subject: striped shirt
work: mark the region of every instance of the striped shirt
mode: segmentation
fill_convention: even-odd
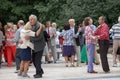
[[[113,39],[120,39],[120,24],[115,24],[115,26],[114,24],[110,30],[111,33],[113,33]]]

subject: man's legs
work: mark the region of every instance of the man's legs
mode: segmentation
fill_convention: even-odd
[[[33,63],[36,69],[36,75],[34,75],[35,78],[39,78],[42,77],[43,71],[43,69],[41,67],[41,61],[43,53],[43,50],[41,50],[41,51],[33,53],[32,57],[33,59]]]
[[[109,72],[110,71],[107,57],[107,54],[109,46],[109,41],[107,40],[101,40],[99,41],[100,49],[100,56],[102,64],[102,67],[105,72]]]
[[[80,61],[81,63],[80,56],[81,56],[80,53],[80,46],[75,45],[75,49],[77,58],[77,66],[80,66]]]
[[[116,62],[117,56],[117,50],[119,46],[119,40],[113,40],[113,67],[117,67],[117,60]]]
[[[18,49],[20,48],[16,49],[16,56],[15,54],[16,60],[16,70],[19,70],[20,68],[20,64],[21,60],[20,55],[20,49]]]

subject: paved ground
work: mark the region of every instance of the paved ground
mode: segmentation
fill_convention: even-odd
[[[111,73],[107,73],[107,74],[102,71],[101,65],[96,65],[94,66],[95,70],[99,72],[100,73],[95,74],[91,74],[87,73],[87,65],[84,63],[80,64],[83,66],[79,67],[65,67],[64,60],[62,57],[60,61],[59,60],[57,64],[42,64],[42,66],[44,70],[45,73],[44,74],[42,79],[34,79],[33,76],[33,75],[35,72],[34,66],[30,66],[28,74],[32,77],[30,79],[26,78],[18,77],[17,74],[14,73],[15,69],[15,66],[14,66],[10,68],[9,68],[4,65],[6,65],[4,62],[4,64],[0,70],[0,80],[116,80],[120,80],[120,67],[112,67],[112,55],[110,54],[108,55],[110,67],[111,71]]]

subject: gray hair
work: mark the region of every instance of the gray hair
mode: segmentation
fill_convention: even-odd
[[[75,23],[75,19],[69,19],[69,22],[71,22],[71,21]]]
[[[19,20],[18,23],[19,24],[20,24],[24,25],[24,21],[23,20]]]
[[[32,14],[28,17],[31,18],[35,18],[33,19],[37,20],[37,16],[33,14]]]
[[[99,16],[103,19],[102,20],[106,21],[106,17],[104,16]]]

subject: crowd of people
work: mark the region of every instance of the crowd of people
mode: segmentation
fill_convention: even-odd
[[[18,73],[18,76],[26,77],[30,77],[27,73],[29,69],[29,65],[32,63],[34,64],[36,71],[34,78],[41,78],[44,73],[44,72],[41,66],[42,62],[41,63],[42,56],[45,56],[45,63],[52,63],[56,64],[59,59],[61,54],[64,57],[65,61],[65,66],[68,67],[76,67],[82,66],[81,63],[84,62],[88,65],[87,72],[90,73],[97,73],[97,72],[94,68],[93,62],[97,65],[101,64],[100,63],[99,58],[97,52],[97,48],[99,45],[99,52],[102,66],[103,70],[105,73],[109,73],[110,71],[107,55],[109,46],[109,37],[110,33],[112,33],[113,43],[113,67],[117,67],[117,60],[116,62],[117,57],[117,53],[119,53],[120,43],[120,16],[118,19],[118,24],[113,25],[111,29],[109,31],[109,28],[107,24],[106,25],[106,20],[105,16],[100,16],[98,20],[99,24],[97,28],[94,24],[93,26],[93,21],[91,17],[86,17],[81,24],[77,26],[75,22],[75,19],[69,19],[67,23],[65,23],[62,31],[60,31],[57,27],[57,23],[53,22],[52,25],[50,21],[46,21],[45,25],[41,23],[37,20],[37,16],[33,15],[29,15],[29,21],[25,23],[23,20],[19,20],[17,25],[12,24],[14,23],[8,22],[4,27],[4,29],[2,29],[2,24],[0,21],[0,67],[2,62],[3,56],[6,63],[7,61],[7,66],[10,67],[12,66],[12,62],[16,62],[16,73]],[[120,58],[119,56],[119,60],[120,62]]]

